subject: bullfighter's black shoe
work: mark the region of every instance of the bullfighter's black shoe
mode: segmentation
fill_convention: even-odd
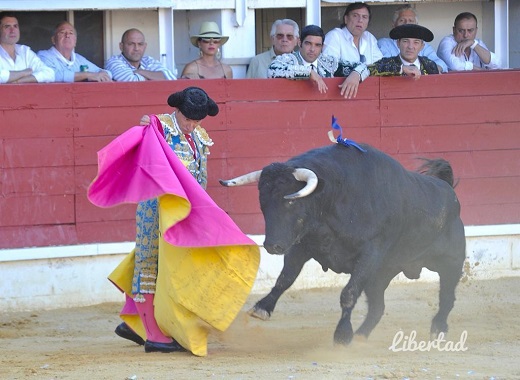
[[[145,341],[136,333],[124,322],[121,323],[121,324],[116,327],[115,332],[117,335],[121,337],[132,341],[140,345],[144,345]]]
[[[144,345],[145,351],[145,352],[149,353],[150,352],[161,352],[165,353],[176,352],[182,352],[186,351],[179,343],[174,340],[172,342],[168,343],[154,342],[147,340],[146,341]]]

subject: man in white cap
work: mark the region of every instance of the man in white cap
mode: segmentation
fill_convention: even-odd
[[[390,32],[390,38],[396,40],[400,51],[399,55],[381,59],[368,67],[371,75],[380,76],[399,76],[397,75],[410,76],[419,79],[421,75],[434,74],[438,74],[439,72],[437,65],[434,61],[419,55],[424,46],[425,41],[428,42],[432,41],[434,37],[432,32],[428,29],[422,26],[414,24],[405,24],[393,28]]]

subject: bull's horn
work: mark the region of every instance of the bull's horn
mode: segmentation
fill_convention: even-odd
[[[316,188],[318,183],[318,179],[316,175],[312,170],[302,168],[298,168],[292,173],[296,180],[306,182],[306,186],[297,192],[295,193],[284,196],[285,199],[292,199],[301,198],[310,195]]]
[[[229,187],[234,186],[239,186],[248,184],[258,182],[261,174],[262,170],[258,170],[229,180],[219,180],[219,181],[221,185]]]

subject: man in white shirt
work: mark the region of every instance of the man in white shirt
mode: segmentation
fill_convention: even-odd
[[[356,97],[359,83],[368,77],[369,73],[367,66],[363,63],[342,61],[322,53],[323,44],[325,36],[322,28],[316,25],[308,25],[302,28],[300,49],[296,52],[289,53],[278,55],[269,67],[268,72],[269,78],[309,79],[317,84],[320,93],[327,93],[328,87],[321,77],[346,77],[345,81],[339,86],[341,95],[348,99]]]
[[[377,44],[377,40],[367,29],[371,16],[371,10],[370,6],[364,3],[357,2],[349,5],[346,9],[343,18],[343,23],[340,28],[335,28],[327,33],[325,37],[325,43],[324,54],[330,55],[338,59],[353,62],[361,62],[367,64],[371,64],[382,58],[383,56]]]
[[[281,19],[275,21],[272,25],[270,36],[272,43],[272,47],[267,51],[254,56],[251,60],[246,74],[246,78],[268,78],[268,68],[277,55],[279,55],[293,52],[299,41],[299,29],[298,25],[294,20],[288,19]]]
[[[53,46],[47,50],[41,50],[37,53],[39,58],[48,66],[55,71],[55,82],[75,82],[82,81],[105,82],[111,81],[111,73],[102,69],[75,51],[77,40],[77,32],[73,25],[66,21],[62,21],[57,25],[51,38]]]
[[[137,29],[133,28],[124,32],[119,46],[122,54],[113,56],[106,62],[105,69],[112,73],[112,79],[116,81],[136,81],[159,80],[175,80],[176,78],[174,74],[157,60],[150,56],[144,56],[147,44],[143,33]]]
[[[469,12],[462,12],[455,19],[453,30],[453,34],[445,37],[441,41],[438,47],[438,56],[445,61],[450,71],[463,71],[492,69],[500,69],[500,60],[494,53],[489,50],[483,41],[476,39],[477,29],[478,31],[476,16]]]
[[[393,27],[395,27],[406,24],[418,24],[418,16],[416,10],[411,5],[407,4],[398,7],[394,12],[393,23]],[[378,39],[378,45],[384,57],[392,57],[401,54],[396,40],[387,37]],[[435,62],[437,64],[439,72],[448,72],[447,64],[438,57],[435,50],[428,42],[424,42],[424,48],[419,52],[419,56],[424,56]]]
[[[54,71],[45,65],[32,50],[28,46],[16,44],[20,38],[20,31],[18,21],[16,17],[5,12],[0,14],[0,83],[20,83],[43,82],[53,82],[55,77]]]

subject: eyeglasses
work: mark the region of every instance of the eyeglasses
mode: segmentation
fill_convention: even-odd
[[[293,41],[295,37],[295,36],[291,34],[286,34],[280,33],[275,35],[278,40],[281,40],[285,38],[290,41]]]
[[[203,43],[209,44],[210,43],[214,43],[216,44],[221,42],[221,39],[219,38],[200,38],[200,41]]]

